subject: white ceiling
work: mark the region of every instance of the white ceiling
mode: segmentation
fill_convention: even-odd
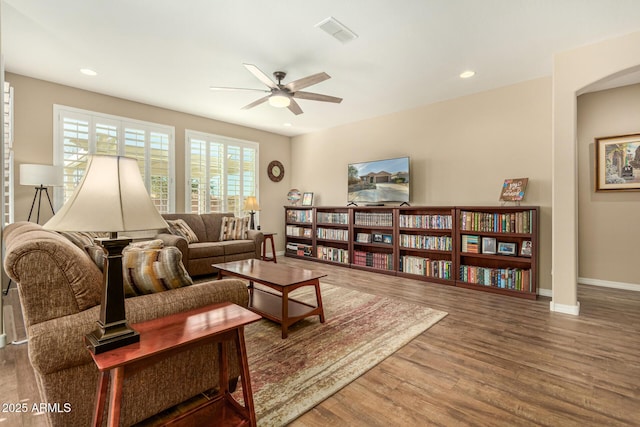
[[[218,0],[2,0],[2,46],[6,71],[290,136],[307,133],[544,76],[551,76],[553,53],[640,30],[640,0]],[[268,75],[279,69],[288,73],[284,83],[325,70],[332,78],[304,90],[345,98],[341,105],[304,100],[298,101],[305,114],[295,116],[286,109],[276,109],[266,103],[247,111],[240,108],[263,95],[257,92],[216,92],[209,90],[210,85],[266,89],[242,64],[253,63]],[[313,26],[332,15],[360,36],[344,45]],[[464,81],[457,76],[466,69],[476,70],[476,76]],[[78,72],[83,66],[97,70],[98,76],[88,77]]]

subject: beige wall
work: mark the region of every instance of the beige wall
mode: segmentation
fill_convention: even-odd
[[[578,209],[577,108],[577,97],[580,91],[596,82],[629,70],[639,69],[640,63],[640,31],[557,54],[554,58],[553,79],[553,101],[552,105],[553,117],[553,187],[552,248],[553,252],[552,265],[553,273],[551,310],[579,315],[579,303],[577,299],[578,249]]]
[[[581,95],[578,99],[577,109],[578,137],[578,196],[579,235],[579,276],[581,281],[595,280],[640,285],[640,276],[638,269],[640,230],[637,223],[640,216],[640,192],[595,192],[595,138],[636,133],[640,133],[640,84]]]
[[[162,124],[175,126],[176,181],[176,211],[184,212],[184,200],[185,176],[184,165],[185,149],[184,142],[186,129],[210,133],[257,142],[260,144],[259,195],[261,210],[258,223],[266,230],[280,231],[277,242],[279,247],[284,248],[282,207],[286,202],[286,195],[290,187],[290,174],[286,173],[284,179],[278,183],[270,182],[266,173],[268,163],[272,160],[280,160],[287,171],[291,170],[289,137],[156,107],[9,73],[4,77],[15,87],[15,136],[14,149],[17,181],[19,165],[23,163],[53,164],[53,105],[57,104]],[[26,220],[32,202],[34,191],[32,187],[19,186],[16,181],[15,192],[15,221]],[[48,206],[42,208],[41,224],[50,217]]]
[[[500,187],[505,178],[530,177],[525,203],[541,207],[540,287],[551,290],[551,78],[543,78],[398,113],[293,138],[291,148],[293,169],[291,185],[301,190],[315,192],[317,205],[347,205],[347,163],[381,159],[409,155],[411,159],[412,205],[498,205]]]

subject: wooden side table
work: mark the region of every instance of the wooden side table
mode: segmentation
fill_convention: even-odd
[[[275,232],[267,232],[263,231],[264,239],[262,245],[262,261],[272,261],[275,263],[277,263],[275,247],[274,240],[274,236],[278,234]],[[266,254],[266,250],[267,240],[271,241],[271,248],[272,256],[267,258]]]
[[[197,346],[217,341],[220,360],[220,391],[216,397],[200,406],[180,415],[176,422],[185,421],[187,426],[189,418],[196,417],[198,412],[216,404],[216,413],[221,415],[221,419],[216,419],[214,425],[243,425],[256,426],[256,421],[244,337],[244,326],[261,319],[259,315],[237,305],[228,302],[208,306],[132,325],[140,334],[140,342],[99,354],[90,353],[100,372],[93,422],[93,426],[101,426],[110,381],[113,382],[109,399],[108,426],[119,426],[123,384],[126,377],[144,366],[156,362],[176,353]],[[238,354],[244,403],[244,407],[234,400],[228,389],[229,375],[227,355],[229,342],[235,342]]]

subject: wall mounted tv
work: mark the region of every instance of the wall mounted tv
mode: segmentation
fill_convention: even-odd
[[[348,200],[350,204],[379,204],[387,202],[409,202],[410,192],[410,178],[409,168],[410,164],[409,157],[402,157],[389,159],[348,164]]]

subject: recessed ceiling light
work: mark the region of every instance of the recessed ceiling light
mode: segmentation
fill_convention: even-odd
[[[286,122],[288,123],[284,123],[283,126],[287,127],[291,127],[292,125],[293,124]]]
[[[476,71],[468,70],[463,72],[458,76],[461,78],[466,79],[474,76]]]
[[[95,71],[91,69],[87,68],[81,68],[80,71],[83,74],[89,76],[96,76],[98,73]]]

